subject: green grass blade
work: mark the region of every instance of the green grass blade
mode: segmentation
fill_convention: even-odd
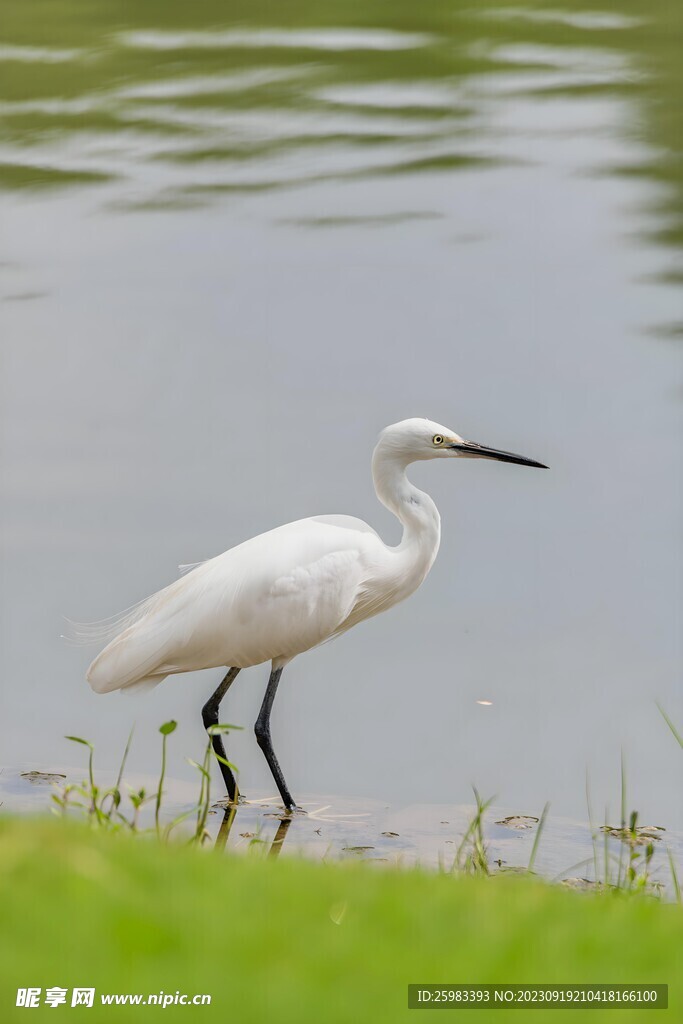
[[[532,871],[540,841],[541,835],[543,831],[546,821],[550,806],[550,802],[546,802],[543,809],[541,817],[538,824],[527,868],[528,873]]]
[[[673,856],[671,849],[667,846],[667,853],[674,889],[675,897],[678,904],[682,903],[681,889]]]
[[[673,722],[658,702],[655,703],[658,709],[679,745],[683,748],[683,738],[676,728]]]

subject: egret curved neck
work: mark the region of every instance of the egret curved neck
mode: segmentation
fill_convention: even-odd
[[[421,581],[430,569],[438,551],[440,540],[440,516],[437,508],[430,496],[413,485],[405,474],[411,459],[401,453],[384,450],[380,442],[373,453],[372,467],[373,481],[378,499],[399,519],[403,526],[403,536],[397,551],[405,554]]]

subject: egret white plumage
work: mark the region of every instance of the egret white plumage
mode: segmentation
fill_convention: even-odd
[[[270,713],[283,669],[296,655],[315,647],[405,599],[420,586],[434,562],[440,543],[440,516],[433,500],[407,480],[406,467],[416,461],[443,458],[483,458],[541,468],[548,468],[528,458],[470,442],[435,422],[414,417],[392,425],[382,431],[372,457],[372,472],[377,498],[402,522],[403,536],[397,547],[388,546],[363,520],[343,515],[322,515],[293,522],[255,537],[199,565],[113,622],[116,635],[89,667],[86,678],[97,693],[154,686],[168,675],[224,666],[229,670],[201,712],[206,730],[218,723],[219,704],[240,670],[271,661],[270,678],[254,731],[287,810],[296,808],[271,743]],[[213,732],[212,741],[231,802],[238,799],[235,777],[226,763],[222,736]]]

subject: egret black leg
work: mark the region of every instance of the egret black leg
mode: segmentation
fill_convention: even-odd
[[[296,805],[287,787],[283,774],[272,746],[270,731],[270,715],[282,671],[281,668],[272,671],[269,680],[266,692],[255,726],[255,733],[257,741],[265,756],[277,787],[287,810],[296,810]]]
[[[223,680],[203,707],[202,712],[203,723],[208,732],[210,727],[219,723],[218,715],[220,704],[227,691],[239,672],[240,668],[230,668]],[[236,781],[233,773],[227,765],[218,759],[219,766],[226,788],[229,799],[233,804],[237,801],[239,794]],[[218,756],[227,759],[222,735],[217,733],[210,736],[214,751]]]

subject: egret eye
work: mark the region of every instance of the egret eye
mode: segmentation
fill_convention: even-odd
[[[442,435],[438,434],[433,437],[432,441],[435,446],[439,446],[443,444],[444,443],[444,439]]]

